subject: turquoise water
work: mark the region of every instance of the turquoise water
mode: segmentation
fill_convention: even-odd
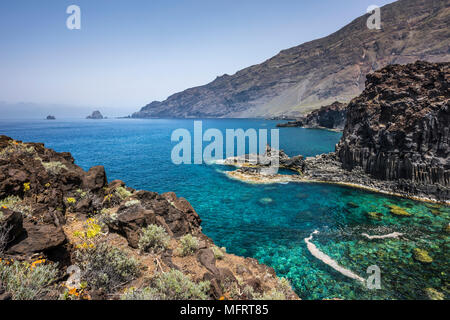
[[[42,142],[54,150],[71,152],[79,165],[86,169],[95,165],[104,164],[109,180],[120,179],[135,188],[162,192],[173,191],[189,200],[203,220],[203,231],[219,245],[226,247],[229,253],[256,258],[261,262],[273,267],[278,275],[288,277],[299,296],[304,299],[425,299],[427,288],[433,288],[449,299],[449,233],[444,230],[450,221],[449,207],[436,207],[423,203],[324,184],[296,184],[252,185],[229,179],[222,173],[230,168],[213,165],[174,165],[169,157],[174,144],[170,140],[171,131],[180,128],[193,129],[193,120],[124,120],[82,121],[0,121],[0,133],[20,140]],[[328,131],[297,128],[281,128],[280,133],[280,146],[290,155],[302,154],[308,156],[331,151],[340,138],[340,134]],[[315,230],[321,231],[312,241],[316,246],[343,266],[364,278],[368,277],[366,269],[375,264],[381,268],[381,290],[370,290],[359,283],[343,276],[312,256],[303,241]],[[203,128],[234,129],[241,128],[274,129],[277,122],[261,120],[231,120],[203,120]],[[360,233],[385,234],[395,231],[405,233],[406,239],[367,240]],[[418,263],[413,257],[414,248],[425,249],[434,260],[429,264]],[[412,214],[408,217],[393,216],[389,211],[388,204],[400,205]],[[380,220],[369,219],[368,212],[382,213]]]

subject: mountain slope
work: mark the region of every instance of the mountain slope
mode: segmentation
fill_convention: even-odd
[[[140,112],[134,113],[132,117],[260,117],[304,113],[335,101],[348,101],[362,92],[367,74],[389,64],[405,64],[420,60],[439,62],[450,60],[450,30],[447,25],[450,20],[450,0],[401,0],[381,8],[381,30],[369,30],[366,25],[369,14],[358,18],[340,30],[324,38],[313,41],[282,51],[277,55],[261,64],[244,69],[231,76],[225,75],[204,86],[192,88],[173,95],[163,102],[155,101],[142,108]]]

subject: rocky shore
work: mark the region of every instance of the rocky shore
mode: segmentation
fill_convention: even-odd
[[[268,164],[262,163],[249,167],[240,163],[241,168],[236,171],[226,173],[231,177],[254,183],[293,182],[322,182],[346,185],[384,193],[418,199],[450,203],[450,112],[449,91],[450,63],[429,63],[420,61],[406,66],[396,65],[388,66],[368,76],[364,92],[358,97],[351,101],[347,108],[347,119],[342,139],[336,147],[336,152],[303,159],[297,156],[296,167],[279,166],[296,171],[301,167],[300,174],[287,176],[278,174],[266,175],[262,169]],[[284,160],[280,159],[280,163],[289,161],[284,154]],[[224,164],[234,164],[226,160]]]
[[[216,299],[298,299],[286,280],[277,278],[273,269],[259,263],[253,259],[240,257],[226,253],[226,248],[218,248],[202,231],[200,218],[188,201],[171,193],[159,194],[148,191],[138,191],[128,187],[120,180],[108,182],[103,166],[94,167],[86,172],[77,166],[69,153],[58,153],[38,143],[24,143],[0,135],[0,299]],[[72,283],[72,271],[80,281]]]
[[[346,119],[346,109],[347,105],[336,101],[330,105],[324,106],[317,110],[313,111],[307,115],[302,117],[294,121],[290,121],[286,123],[277,124],[277,127],[295,127],[314,128],[334,130],[339,131],[343,131],[345,125]]]

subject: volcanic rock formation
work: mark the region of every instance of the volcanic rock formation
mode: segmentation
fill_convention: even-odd
[[[335,102],[330,105],[322,107],[320,109],[313,111],[306,116],[300,118],[294,121],[290,121],[286,123],[282,123],[277,125],[277,127],[294,127],[317,128],[333,129],[336,130],[341,131],[344,129],[346,118],[346,106],[348,105],[339,102]]]
[[[361,167],[366,173],[379,180],[392,180],[399,181],[401,188],[414,193],[418,191],[426,193],[437,194],[450,186],[450,93],[449,89],[450,63],[437,63],[418,62],[407,66],[391,65],[367,76],[366,88],[360,96],[351,101],[347,109],[347,120],[343,136],[336,150],[339,159],[342,163],[344,169],[351,170],[356,167]]]
[[[160,194],[148,191],[136,191],[118,180],[108,183],[103,166],[92,167],[88,172],[77,166],[69,153],[58,153],[39,143],[24,143],[0,135],[0,300],[22,297],[23,292],[29,292],[36,299],[57,299],[62,295],[67,298],[118,299],[125,289],[138,290],[153,290],[151,279],[173,277],[188,279],[207,291],[200,297],[219,299],[252,299],[268,294],[280,294],[281,280],[277,278],[273,269],[258,263],[255,259],[237,257],[214,245],[213,241],[202,233],[200,217],[186,199],[177,197],[174,193]],[[45,284],[28,283],[26,279],[11,278],[22,267],[28,270],[24,274],[29,275],[35,266],[44,265],[58,268],[58,277]],[[165,250],[146,253],[139,244],[145,230],[148,226],[165,233]],[[80,266],[81,278],[87,283],[81,291],[75,288],[64,292],[66,268],[72,265]],[[164,296],[153,296],[154,299],[171,299],[190,296],[189,287],[182,288],[181,279],[178,288],[172,292],[160,292]],[[284,285],[282,295],[286,299],[298,298],[289,286]],[[130,261],[135,261],[139,267],[130,274]],[[149,240],[161,239],[150,234]],[[186,245],[189,250],[186,255],[182,250]]]

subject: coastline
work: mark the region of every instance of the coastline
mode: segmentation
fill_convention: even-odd
[[[337,185],[350,188],[359,189],[371,192],[409,199],[417,201],[441,204],[450,206],[450,200],[443,201],[428,197],[424,197],[409,195],[371,187],[360,184],[346,182],[328,181],[324,180],[304,179],[300,177],[296,179],[292,179],[291,177],[295,177],[297,176],[279,175],[283,177],[278,177],[271,180],[264,180],[260,178],[251,178],[250,175],[241,174],[237,174],[237,169],[236,171],[226,172],[225,173],[228,178],[251,184],[265,184],[288,183],[311,183],[324,184]]]

